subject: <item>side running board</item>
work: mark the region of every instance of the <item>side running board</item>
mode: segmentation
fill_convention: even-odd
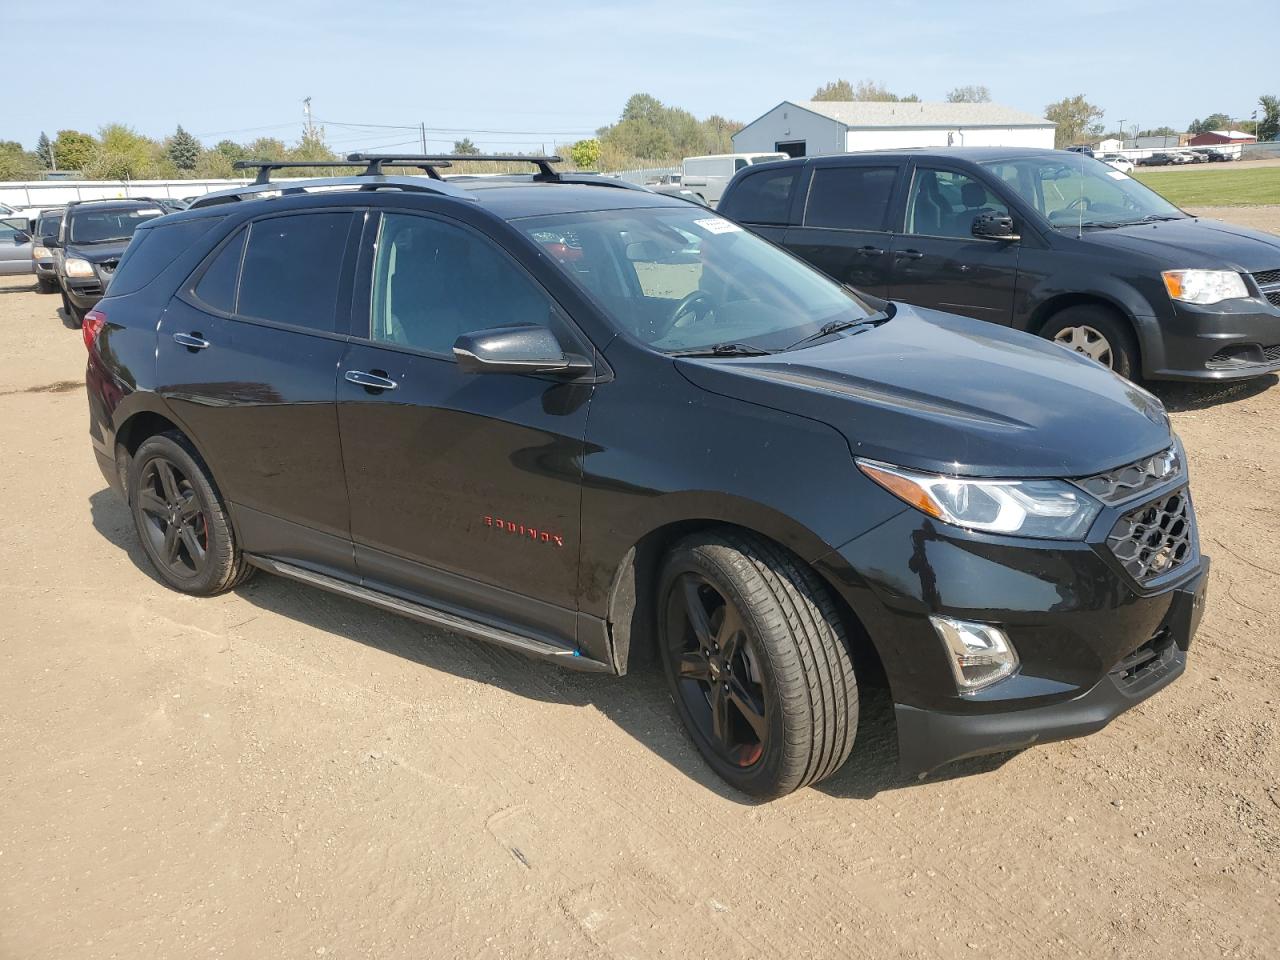
[[[609,665],[582,655],[579,651],[522,635],[511,631],[472,620],[320,573],[267,557],[245,553],[246,561],[266,571],[361,601],[385,610],[454,632],[485,641],[531,656],[552,661],[566,668],[586,672],[614,672]]]

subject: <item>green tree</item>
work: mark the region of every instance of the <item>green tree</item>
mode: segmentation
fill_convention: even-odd
[[[336,160],[340,159],[337,155],[328,145],[324,137],[324,132],[322,128],[315,128],[306,131],[297,143],[286,151],[286,159],[311,162],[315,161]]]
[[[53,152],[58,170],[86,170],[93,161],[98,149],[98,143],[92,135],[74,130],[59,130],[53,145]]]
[[[1088,102],[1083,95],[1076,95],[1048,105],[1045,109],[1045,118],[1057,125],[1055,131],[1055,146],[1060,149],[1078,144],[1085,138],[1100,136],[1103,130],[1099,122],[1105,113],[1102,109]]]
[[[1201,120],[1193,120],[1188,127],[1188,132],[1193,136],[1217,130],[1230,129],[1232,121],[1226,113],[1214,113]]]
[[[169,141],[167,149],[168,158],[178,170],[186,172],[194,171],[201,151],[200,142],[179,124],[174,134]]]
[[[0,141],[0,180],[26,180],[36,178],[43,167],[35,153],[26,151],[18,141]]]
[[[824,84],[817,89],[811,99],[815,101],[851,101],[855,98],[852,85],[849,81],[842,79],[837,79]]]
[[[1180,132],[1169,126],[1163,126],[1152,129],[1143,130],[1138,133],[1138,137],[1176,137],[1180,135]]]
[[[46,169],[55,169],[56,165],[56,159],[54,154],[53,145],[46,133],[42,131],[39,136],[35,153],[42,167]]]
[[[470,138],[464,137],[463,139],[454,141],[453,146],[453,153],[460,156],[469,155],[477,155],[481,153],[479,149]]]
[[[90,179],[149,179],[161,172],[157,168],[163,152],[158,144],[124,124],[113,123],[99,129],[99,147],[92,161],[84,171]]]
[[[275,138],[259,137],[244,147],[245,159],[264,160],[284,160],[288,151],[286,145],[280,140]]]
[[[1280,98],[1273,95],[1264,95],[1259,98],[1259,103],[1262,109],[1262,114],[1256,126],[1256,136],[1259,141],[1270,141],[1280,139]]]
[[[599,139],[584,139],[578,141],[571,146],[569,152],[570,159],[579,170],[593,170],[598,169],[601,156],[601,145]]]
[[[953,103],[980,103],[991,102],[990,90],[984,85],[964,85],[952,89],[946,96],[947,101]]]

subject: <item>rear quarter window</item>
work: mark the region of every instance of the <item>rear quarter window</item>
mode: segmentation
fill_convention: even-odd
[[[801,168],[794,167],[781,170],[763,171],[745,175],[732,189],[729,196],[721,202],[718,212],[725,216],[747,223],[771,225],[787,225],[792,193]]]
[[[206,217],[139,229],[131,240],[109,285],[109,295],[118,296],[133,293],[148,285],[181,254],[222,218]]]

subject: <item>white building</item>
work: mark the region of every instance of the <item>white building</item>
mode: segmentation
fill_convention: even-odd
[[[1036,116],[992,103],[875,102],[867,101],[784,101],[733,135],[735,153],[781,151],[796,157],[906,147],[999,146],[1053,148],[1055,124]]]

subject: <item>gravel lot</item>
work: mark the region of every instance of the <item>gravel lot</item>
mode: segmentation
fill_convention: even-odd
[[[1273,377],[1234,388],[1160,390],[1188,447],[1205,551],[1214,557],[1210,604],[1185,678],[1093,737],[957,766],[945,776],[908,784],[895,776],[883,704],[873,704],[851,761],[833,780],[770,805],[752,805],[711,776],[678,726],[660,677],[652,670],[622,680],[572,675],[268,575],[216,600],[194,600],[162,588],[148,570],[125,508],[104,486],[87,441],[81,337],[25,279],[0,281],[0,598],[0,958],[337,957],[713,957],[1039,957],[1274,958],[1280,950],[1280,558],[1280,388]]]

